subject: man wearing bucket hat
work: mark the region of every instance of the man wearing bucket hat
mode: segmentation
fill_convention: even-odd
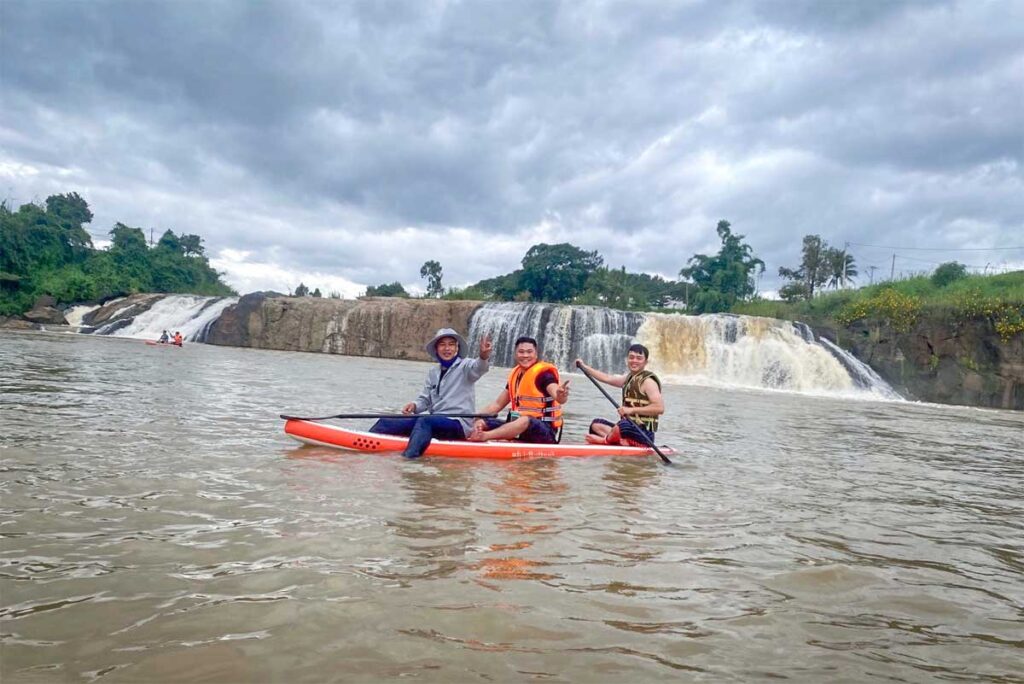
[[[403,455],[408,458],[420,457],[432,439],[464,440],[474,426],[469,418],[450,418],[443,415],[419,415],[424,414],[448,414],[465,415],[475,413],[475,384],[489,369],[489,359],[493,346],[489,336],[481,338],[479,357],[475,359],[465,359],[468,346],[462,336],[452,328],[441,328],[425,346],[425,351],[439,362],[429,370],[425,384],[415,401],[407,403],[401,411],[410,418],[387,418],[378,420],[369,430],[376,433],[408,436],[409,440]]]

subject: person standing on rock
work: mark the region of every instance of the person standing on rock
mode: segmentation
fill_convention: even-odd
[[[665,411],[660,379],[652,372],[646,369],[649,357],[649,349],[641,344],[634,344],[628,348],[626,359],[628,373],[621,375],[611,375],[594,369],[577,359],[576,365],[597,380],[609,385],[622,388],[622,404],[618,409],[619,419],[617,423],[599,418],[593,419],[586,437],[587,442],[598,444],[617,444],[624,443],[634,446],[647,446],[654,443],[654,434],[658,426],[658,417]]]
[[[510,411],[506,421],[488,418],[476,420],[474,429],[468,437],[469,441],[517,440],[530,443],[553,444],[559,442],[563,423],[561,407],[568,399],[570,381],[560,382],[558,370],[554,365],[539,360],[536,339],[524,336],[517,339],[514,348],[516,365],[510,373],[505,387],[495,400],[483,410],[484,414],[497,413],[510,404]]]
[[[448,414],[465,415],[475,413],[475,384],[489,369],[489,360],[493,347],[490,337],[485,335],[480,342],[479,358],[473,359],[464,358],[468,347],[462,336],[452,328],[441,328],[425,346],[425,350],[439,362],[429,370],[424,386],[415,401],[407,403],[401,412],[411,417],[379,419],[369,430],[374,433],[406,436],[410,438],[402,456],[416,458],[422,455],[432,439],[465,440],[474,426],[469,418],[450,418],[443,415],[416,415],[421,414]]]

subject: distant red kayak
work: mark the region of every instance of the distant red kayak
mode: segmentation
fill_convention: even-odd
[[[167,342],[166,343],[162,342],[149,340],[145,340],[144,343],[149,346],[172,347],[181,347],[184,345],[178,345],[173,343]]]
[[[644,457],[655,455],[651,448],[620,445],[564,444],[537,444],[514,441],[502,441],[478,442],[433,440],[425,452],[425,456],[438,456],[456,458],[504,459],[616,456]],[[285,433],[297,440],[309,444],[366,452],[401,452],[408,442],[407,438],[353,430],[317,422],[291,419],[285,423]],[[675,452],[667,447],[661,447],[662,451],[670,454]]]

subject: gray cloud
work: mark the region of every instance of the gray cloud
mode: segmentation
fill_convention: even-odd
[[[3,112],[0,128],[0,184],[18,201],[76,189],[88,198],[96,216],[92,231],[99,237],[116,219],[134,225],[200,232],[211,254],[226,248],[293,273],[328,273],[359,283],[418,282],[419,265],[429,257],[443,262],[447,284],[466,283],[511,271],[535,241],[567,241],[602,253],[608,263],[672,277],[693,253],[717,250],[714,224],[728,218],[769,265],[762,286],[772,290],[778,266],[796,264],[802,235],[817,232],[831,242],[959,248],[1020,244],[1024,221],[1021,95],[1024,90],[1024,4],[984,2],[494,3],[490,2],[286,3],[80,2],[9,0],[0,4]],[[1024,261],[1024,254],[992,253],[985,260]],[[863,247],[864,263],[881,257]]]

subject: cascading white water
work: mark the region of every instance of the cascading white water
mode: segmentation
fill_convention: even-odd
[[[83,319],[87,314],[100,308],[100,305],[76,305],[65,310],[63,314],[69,326],[80,329],[84,327],[90,327],[83,324]]]
[[[651,349],[651,368],[670,382],[896,399],[900,396],[869,367],[827,340],[817,339],[809,326],[773,319],[721,314],[697,316],[629,313],[600,308],[529,303],[486,303],[472,315],[469,334],[474,341],[489,333],[496,347],[491,362],[506,367],[514,365],[512,344],[517,337],[525,335],[538,339],[542,358],[566,370],[575,370],[573,362],[578,356],[592,366],[610,372],[623,372],[625,354],[631,342],[639,342]]]
[[[869,367],[825,340],[818,340],[807,326],[774,319],[720,314],[693,316],[648,314],[637,334],[637,339],[651,349],[653,366],[668,379],[690,384],[706,384],[815,393],[865,394],[886,399],[898,399],[899,395]]]
[[[172,335],[179,330],[186,341],[203,342],[208,327],[225,309],[238,301],[238,297],[208,297],[193,295],[168,295],[157,302],[146,311],[135,317],[130,324],[121,327],[115,322],[96,329],[95,334],[157,340],[165,329]]]

